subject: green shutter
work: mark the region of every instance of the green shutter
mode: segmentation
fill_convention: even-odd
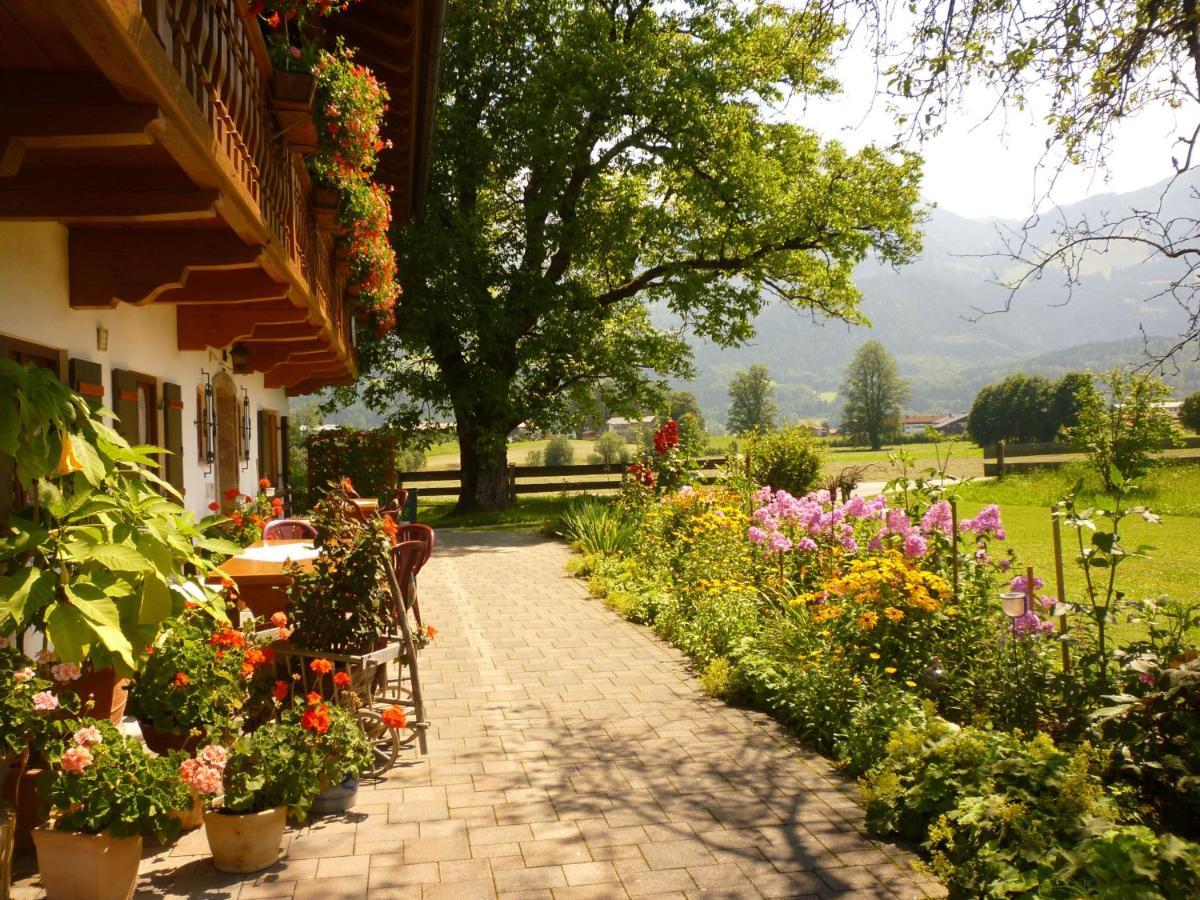
[[[289,423],[287,416],[280,416],[280,434],[279,438],[280,456],[280,483],[277,487],[281,493],[290,490],[290,446]]]
[[[267,451],[267,446],[265,420],[265,412],[260,409],[257,413],[257,455],[258,477],[260,480],[266,475]]]
[[[168,452],[165,461],[165,479],[182,494],[184,489],[183,464],[183,404],[181,387],[177,384],[164,382],[162,386],[163,408],[163,445]]]
[[[72,358],[69,362],[69,383],[71,388],[83,397],[90,408],[94,410],[103,405],[104,391],[102,380],[102,368],[100,364],[90,361]]]
[[[138,432],[138,402],[136,377],[130,371],[114,368],[112,372],[113,386],[113,398],[112,407],[117,419],[112,425],[130,444],[138,444],[140,440]]]

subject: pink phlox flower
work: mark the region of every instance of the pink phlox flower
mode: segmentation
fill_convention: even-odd
[[[921,535],[919,531],[913,529],[905,534],[903,542],[904,554],[910,558],[918,558],[924,555],[927,550],[927,543],[925,537]]]
[[[1028,584],[1026,575],[1022,574],[1017,576],[1010,581],[1010,590],[1017,592],[1026,592]],[[1038,590],[1044,587],[1044,580],[1035,575],[1033,579],[1033,590]]]
[[[796,550],[807,552],[815,552],[819,549],[817,543],[810,537],[807,536],[800,538],[796,545]]]
[[[760,544],[767,540],[767,532],[756,526],[750,526],[747,533],[747,537],[751,543]]]
[[[932,504],[921,519],[920,526],[926,533],[937,531],[948,536],[952,530],[952,509],[950,503],[943,499]]]
[[[784,534],[776,530],[770,534],[768,541],[768,545],[771,550],[778,553],[783,553],[792,548],[792,541]]]

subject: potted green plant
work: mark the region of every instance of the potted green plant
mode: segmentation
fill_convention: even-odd
[[[303,698],[293,697],[290,706],[284,704],[285,691],[276,694],[281,709],[281,720],[308,732],[310,742],[321,762],[320,793],[313,802],[310,812],[315,815],[345,812],[353,807],[357,798],[359,779],[373,764],[373,749],[362,728],[355,713],[360,703],[358,696],[350,689],[352,680],[344,670],[332,674],[334,698],[327,703],[317,691],[310,692]],[[286,682],[279,683],[286,688]]]
[[[270,721],[234,742],[229,748],[211,745],[202,749],[194,761],[185,761],[182,773],[186,783],[201,794],[213,798],[211,807],[203,816],[214,867],[220,871],[238,873],[258,871],[277,862],[288,814],[302,822],[321,788],[323,758],[312,740],[309,728],[294,720]]]
[[[143,836],[168,837],[178,832],[179,822],[169,813],[189,803],[188,791],[177,771],[178,759],[148,753],[139,741],[123,736],[108,720],[80,719],[67,738],[52,742],[47,751],[51,767],[37,785],[51,812],[51,822],[33,830],[39,868],[48,900],[123,900],[131,896],[136,883]]]
[[[192,608],[170,622],[156,640],[148,660],[130,690],[130,711],[138,720],[147,745],[160,754],[173,749],[193,750],[206,739],[219,741],[236,729],[232,721],[243,715],[256,674],[268,672],[275,655],[270,647],[258,647],[251,632],[234,629],[223,617],[215,619],[208,609]]]
[[[46,370],[0,359],[0,451],[15,461],[16,477],[36,498],[37,510],[16,511],[0,529],[0,595],[8,600],[0,608],[0,634],[22,633],[31,627],[45,634],[62,664],[74,664],[81,671],[71,690],[100,698],[98,690],[85,684],[88,677],[111,669],[110,680],[130,677],[143,665],[160,626],[184,609],[185,595],[172,586],[195,578],[197,599],[218,608],[224,601],[201,584],[213,567],[200,552],[234,554],[241,548],[212,537],[178,501],[178,492],[154,473],[156,448],[132,447],[81,398]],[[123,701],[124,693],[114,685],[108,696]]]

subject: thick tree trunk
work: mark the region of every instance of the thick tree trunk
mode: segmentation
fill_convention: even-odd
[[[507,429],[501,422],[483,421],[473,412],[459,410],[456,427],[460,450],[460,466],[462,474],[459,499],[455,509],[457,513],[505,509],[513,499],[509,493],[507,457]]]

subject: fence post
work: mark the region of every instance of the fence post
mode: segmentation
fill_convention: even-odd
[[[953,589],[953,597],[957,600],[959,593],[959,535],[957,503],[956,498],[952,497],[949,500],[952,517],[952,530],[951,534],[952,554]]]
[[[517,496],[517,476],[515,464],[509,463],[507,469],[507,487],[510,500],[515,500]]]
[[[1060,517],[1054,514],[1056,508],[1051,506],[1052,518],[1052,533],[1057,595],[1057,600],[1065,606],[1065,583],[1062,556],[1061,527]],[[1059,616],[1059,635],[1062,657],[1062,663],[1064,674],[1070,674],[1070,660],[1069,647],[1066,638],[1068,628],[1066,612]]]
[[[1006,465],[1005,464],[1005,441],[1000,441],[997,445],[997,454],[998,478],[1002,480],[1004,478]]]

